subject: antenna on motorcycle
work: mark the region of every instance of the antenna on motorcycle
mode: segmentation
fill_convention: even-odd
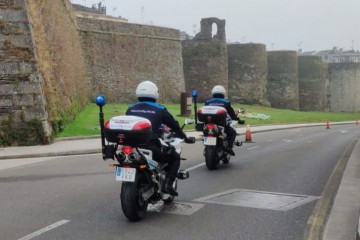
[[[99,117],[100,126],[101,136],[102,151],[103,155],[103,159],[105,160],[105,144],[104,127],[104,116],[102,108],[106,103],[106,100],[104,95],[102,94],[98,94],[96,97],[96,103],[99,107],[100,108]]]

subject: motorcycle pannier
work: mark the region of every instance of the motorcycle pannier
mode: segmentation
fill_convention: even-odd
[[[118,116],[113,117],[105,123],[104,129],[104,133],[105,137],[108,142],[116,142],[122,145],[128,145],[133,146],[144,145],[148,144],[151,138],[152,132],[151,123],[148,119],[136,116],[126,115]]]
[[[198,110],[198,117],[199,121],[206,123],[214,123],[220,125],[225,125],[227,116],[227,112],[225,108],[217,106],[204,106]]]

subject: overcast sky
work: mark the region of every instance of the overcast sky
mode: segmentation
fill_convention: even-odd
[[[200,31],[200,22],[201,18],[215,17],[226,20],[226,35],[227,41],[245,43],[249,42],[266,44],[267,50],[297,50],[300,46],[303,51],[326,50],[336,46],[345,50],[360,50],[360,0],[101,0],[107,7],[107,14],[127,18],[128,22],[150,24],[178,29],[192,35]],[[71,0],[71,2],[88,6],[101,1],[99,0]]]

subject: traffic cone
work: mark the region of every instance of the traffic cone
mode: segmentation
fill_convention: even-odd
[[[330,129],[330,125],[329,120],[326,120],[326,129]]]
[[[249,124],[247,124],[245,136],[245,142],[252,142],[251,133]]]
[[[356,119],[355,124],[358,125],[359,123],[358,119],[357,121]]]

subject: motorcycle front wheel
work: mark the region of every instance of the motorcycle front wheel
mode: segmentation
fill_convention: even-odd
[[[218,151],[219,151],[217,146],[205,146],[204,154],[205,158],[206,165],[209,170],[215,170],[218,168],[219,164],[219,155]]]
[[[142,191],[146,186],[147,184],[145,176],[141,173],[137,172],[134,182],[123,182],[122,185],[120,196],[122,210],[125,216],[131,221],[138,221],[142,219],[145,215],[147,210],[148,202],[144,201],[141,195]]]

